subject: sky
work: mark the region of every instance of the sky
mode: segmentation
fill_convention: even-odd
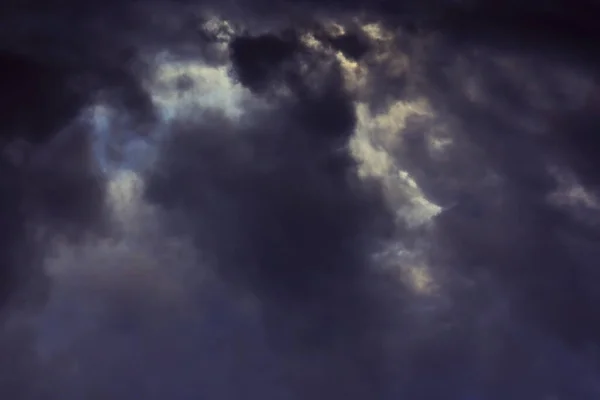
[[[399,5],[386,2],[239,1],[220,2],[154,1],[91,3],[85,7],[49,3],[44,7],[11,5],[0,19],[0,221],[0,352],[0,397],[14,399],[315,399],[580,400],[600,397],[600,317],[597,305],[599,219],[597,141],[600,107],[596,62],[582,38],[594,37],[596,27],[582,16],[576,24],[556,18],[571,13],[553,2],[542,15],[526,7],[480,8],[476,2],[432,1]]]

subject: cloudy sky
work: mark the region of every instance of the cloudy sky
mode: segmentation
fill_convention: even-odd
[[[553,9],[529,23],[534,8],[482,10],[474,2],[430,1],[411,6],[354,2],[139,2],[27,9],[13,6],[0,23],[1,193],[0,290],[0,396],[11,399],[321,399],[574,400],[599,398],[600,336],[598,251],[600,210],[596,131],[600,125],[600,85],[583,39],[595,33],[584,17],[575,24],[556,19]]]

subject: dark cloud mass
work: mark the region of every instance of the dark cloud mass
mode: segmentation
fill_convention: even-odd
[[[597,52],[592,48],[600,33],[594,19],[600,7],[592,1],[484,4],[476,1],[368,2],[261,1],[203,2],[161,0],[129,2],[8,2],[0,12],[0,223],[0,397],[10,399],[329,399],[584,400],[600,398],[599,242],[600,204],[598,164],[600,99]]]

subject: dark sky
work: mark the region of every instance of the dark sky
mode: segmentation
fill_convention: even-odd
[[[486,5],[474,1],[372,2],[354,1],[100,2],[8,2],[0,18],[0,397],[10,399],[319,399],[572,400],[600,398],[600,363],[599,172],[600,87],[593,44],[598,36],[595,2]]]

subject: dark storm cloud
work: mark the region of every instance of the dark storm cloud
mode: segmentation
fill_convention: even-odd
[[[89,148],[89,122],[78,119],[89,104],[100,101],[129,109],[134,123],[145,123],[153,118],[153,105],[139,82],[144,73],[135,64],[135,52],[128,51],[127,40],[113,29],[110,35],[102,24],[93,23],[103,16],[94,11],[94,6],[64,9],[57,5],[7,4],[2,6],[2,33],[0,41],[1,143],[3,154],[1,172],[5,193],[2,197],[3,209],[7,216],[3,221],[10,227],[2,231],[7,235],[2,256],[3,285],[7,286],[2,296],[8,298],[24,282],[43,274],[37,266],[29,268],[29,260],[40,246],[33,243],[33,225],[41,224],[73,239],[82,237],[82,232],[98,226],[103,219],[104,183],[92,166]],[[122,12],[123,21],[118,25],[125,29],[127,18]]]
[[[481,76],[487,92],[493,93],[493,100],[487,104],[468,99],[462,90],[455,87],[459,81],[450,74],[431,81],[431,88],[437,92],[434,98],[443,107],[461,118],[461,129],[467,141],[483,152],[486,164],[498,174],[503,183],[501,192],[491,195],[467,191],[468,200],[463,201],[463,211],[454,210],[465,222],[471,219],[476,225],[493,224],[494,236],[481,241],[468,233],[469,238],[451,235],[463,243],[452,246],[454,251],[464,246],[462,260],[458,263],[494,274],[517,294],[516,313],[524,312],[528,321],[541,324],[553,334],[578,347],[594,341],[597,336],[598,316],[594,310],[597,299],[583,287],[585,282],[595,275],[587,264],[592,260],[574,260],[572,250],[563,239],[564,235],[572,235],[584,241],[598,241],[596,228],[574,220],[567,210],[548,203],[549,195],[558,189],[558,182],[552,174],[552,166],[572,169],[582,182],[590,183],[589,190],[596,192],[594,157],[585,156],[580,143],[587,138],[585,147],[593,151],[598,123],[593,116],[595,109],[582,108],[575,112],[566,110],[554,116],[540,110],[515,82],[529,67],[543,72],[542,59],[532,60],[514,73],[509,73],[480,55],[471,58],[468,62],[474,74]],[[535,115],[548,124],[541,136],[511,118],[520,115]],[[550,88],[558,83],[540,77],[538,82]],[[472,227],[474,234],[482,229]],[[504,221],[492,222],[497,217]]]
[[[253,37],[245,36],[236,37],[230,45],[230,49],[232,64],[238,78],[242,84],[256,91],[260,91],[262,87],[272,85],[273,74],[276,73],[282,63],[293,56],[299,49],[300,45],[299,40],[293,31],[291,31],[288,38],[284,37],[280,37],[270,34]]]
[[[428,323],[433,337],[414,346],[417,350],[401,352],[399,358],[414,362],[403,373],[411,377],[397,392],[409,395],[416,393],[434,398],[449,391],[459,398],[470,391],[480,391],[489,396],[520,398],[528,393],[554,392],[587,399],[587,389],[577,389],[589,377],[568,378],[553,360],[545,370],[535,367],[552,345],[533,342],[558,340],[564,348],[553,353],[559,359],[595,339],[595,301],[580,284],[588,279],[570,254],[558,231],[576,231],[577,236],[583,232],[566,212],[545,201],[558,184],[547,166],[569,150],[552,146],[517,124],[511,117],[541,113],[516,84],[518,77],[493,63],[494,53],[468,59],[459,74],[469,67],[483,79],[484,92],[493,94],[488,105],[469,100],[458,78],[441,70],[439,60],[453,66],[452,41],[439,40],[421,60],[425,75],[416,90],[429,93],[437,109],[458,119],[456,141],[463,144],[457,157],[438,164],[424,150],[427,125],[413,127],[398,159],[433,196],[446,203],[459,202],[436,221],[433,246],[429,256],[436,264],[476,286],[457,284],[449,289],[454,305],[448,313]],[[282,71],[295,71],[284,64],[294,57],[295,45],[287,46],[277,31],[269,36],[244,37],[233,42],[234,71],[242,83],[261,94],[269,83],[296,89],[292,107],[300,107],[302,120],[285,120],[261,131],[275,143],[284,138],[284,147],[271,146],[281,160],[278,168],[258,181],[245,176],[253,169],[243,166],[244,174],[232,173],[236,180],[243,176],[245,190],[254,194],[248,199],[228,185],[216,192],[182,196],[195,199],[194,212],[202,211],[203,236],[216,243],[200,245],[219,252],[220,232],[230,225],[219,218],[214,228],[207,213],[222,216],[203,203],[207,197],[223,208],[222,193],[237,193],[230,198],[240,199],[226,209],[235,211],[231,231],[242,236],[214,257],[225,269],[234,266],[258,277],[253,286],[273,297],[273,290],[280,291],[273,303],[280,307],[275,328],[284,332],[287,319],[295,317],[294,307],[298,307],[307,323],[317,330],[323,318],[331,321],[319,334],[321,341],[329,335],[339,339],[358,324],[381,333],[379,326],[365,323],[358,314],[350,316],[339,310],[354,305],[356,294],[376,315],[389,293],[382,289],[376,297],[379,302],[367,301],[372,282],[363,275],[372,265],[367,256],[373,249],[354,244],[341,248],[335,243],[343,237],[356,235],[349,224],[361,214],[358,209],[342,207],[355,201],[355,192],[348,193],[335,185],[337,212],[331,213],[325,196],[333,182],[324,181],[323,187],[310,177],[311,187],[299,185],[306,179],[296,168],[296,157],[300,157],[306,174],[316,147],[304,154],[302,142],[311,146],[314,132],[347,132],[353,128],[355,116],[342,117],[343,113],[320,113],[312,104],[340,105],[353,99],[339,87],[332,98],[322,94],[325,101],[306,102],[296,74],[288,84]],[[379,377],[366,390],[377,397],[386,385],[382,358],[394,358],[393,351],[377,358],[378,369],[363,361]],[[178,173],[165,176],[164,182],[178,183],[178,176],[186,177],[194,167],[173,156],[165,169]],[[219,156],[219,164],[206,168],[205,161],[223,153],[212,148],[210,157],[197,158],[202,170],[209,170],[212,180],[230,168],[220,163],[235,156]],[[408,341],[411,334],[422,334],[408,314],[404,314],[404,327],[391,329],[399,342]],[[498,175],[501,183],[492,189],[479,188],[487,169]],[[274,179],[277,194],[263,191],[261,181]],[[304,215],[319,215],[321,207],[328,216],[313,225]],[[384,238],[384,230],[377,232],[358,225],[371,239]],[[359,284],[343,285],[354,276],[353,264],[361,271]],[[336,178],[344,182],[357,173],[351,166]],[[180,148],[192,149],[193,134],[193,129]],[[286,186],[279,178],[300,191],[286,197]],[[423,387],[426,375],[442,388]],[[239,48],[244,43],[254,56],[244,58]],[[316,205],[306,196],[314,190],[319,194]],[[328,140],[316,142],[327,155]],[[335,116],[340,120],[330,126],[325,116]],[[325,297],[314,290],[322,285],[329,294]],[[308,311],[315,300],[323,311]],[[329,301],[335,311],[337,318],[327,314]],[[473,346],[492,346],[495,350],[476,350]],[[540,383],[553,377],[557,384]],[[368,373],[361,369],[360,373],[367,383]],[[175,187],[160,192],[176,194]],[[202,183],[202,191],[215,185]],[[314,242],[302,234],[306,228]],[[377,354],[376,347],[368,346],[369,352]],[[244,265],[256,259],[254,268]],[[542,381],[536,382],[533,375],[540,374]],[[343,301],[334,299],[341,290]],[[268,204],[263,213],[258,204]],[[465,368],[449,372],[459,364]],[[329,267],[314,269],[323,262]],[[331,228],[328,238],[320,236]],[[261,153],[263,162],[271,156]],[[279,201],[291,201],[283,208]],[[299,347],[308,352],[310,344]],[[438,332],[447,323],[452,327]],[[500,330],[491,336],[488,329]],[[334,393],[345,393],[339,386]],[[370,208],[385,212],[385,207]],[[259,252],[264,244],[269,250]],[[403,300],[395,306],[402,309]]]
[[[12,51],[3,51],[0,62],[2,72],[0,86],[2,93],[2,139],[3,156],[1,170],[3,185],[2,206],[5,241],[3,240],[2,262],[3,286],[2,296],[6,301],[13,294],[11,288],[31,280],[39,280],[35,277],[41,274],[38,267],[28,265],[37,263],[32,234],[27,222],[39,217],[46,221],[55,220],[60,230],[68,225],[79,224],[82,219],[93,218],[101,197],[101,190],[86,164],[85,140],[77,137],[80,132],[68,132],[78,128],[67,128],[61,135],[77,138],[61,144],[64,139],[56,136],[58,131],[64,131],[68,121],[75,118],[82,104],[76,93],[67,90],[68,73],[58,66],[21,55]],[[57,157],[63,165],[62,170],[56,161]],[[51,162],[51,169],[42,164]],[[43,165],[36,166],[37,161]]]
[[[369,311],[367,290],[369,255],[383,223],[388,219],[375,191],[365,189],[352,175],[353,163],[345,154],[337,154],[315,142],[320,139],[305,135],[293,118],[257,124],[248,129],[225,130],[222,125],[193,126],[176,133],[160,168],[165,172],[149,181],[150,198],[180,213],[191,226],[199,248],[215,266],[218,274],[244,291],[254,293],[264,305],[264,319],[270,344],[285,352],[327,353],[331,347],[341,346],[350,358],[357,347],[368,347],[360,351],[371,352],[377,350],[365,342],[365,333],[372,329],[375,310]],[[373,393],[375,382],[361,384],[357,381],[349,386],[361,394],[346,393],[345,397],[356,398]],[[365,360],[347,360],[365,376],[382,367]],[[317,388],[305,388],[312,397],[326,396]],[[341,396],[345,388],[328,388]],[[321,382],[321,391],[329,385]]]
[[[147,58],[161,49],[214,66],[228,59],[231,76],[270,106],[233,121],[216,112],[197,111],[196,118],[175,119],[154,171],[147,177],[146,199],[164,212],[161,221],[179,234],[188,236],[225,286],[257,298],[268,349],[277,355],[292,398],[454,398],[458,399],[592,398],[600,324],[595,291],[598,234],[594,211],[581,205],[568,208],[547,201],[560,186],[554,170],[569,171],[592,193],[598,182],[594,112],[583,109],[559,118],[524,91],[524,82],[544,88],[542,96],[564,105],[559,80],[543,66],[547,60],[589,73],[596,63],[581,40],[595,37],[594,25],[577,17],[557,23],[558,7],[529,27],[535,11],[497,10],[453,2],[421,2],[417,5],[394,2],[254,2],[193,5],[189,2],[106,2],[70,8],[56,5],[13,7],[4,17],[15,35],[4,34],[0,59],[3,125],[7,151],[15,147],[21,134],[30,142],[31,161],[19,168],[7,155],[1,168],[3,229],[1,243],[3,299],[17,299],[31,281],[49,289],[36,262],[43,248],[35,244],[26,224],[32,220],[75,239],[104,220],[104,182],[91,171],[81,132],[90,127],[72,122],[85,105],[101,100],[132,116],[130,124],[149,131],[160,123],[146,84],[153,71]],[[408,119],[400,144],[385,149],[401,169],[411,174],[428,199],[447,208],[427,227],[414,230],[397,220],[396,208],[377,179],[359,177],[359,163],[349,144],[358,128],[357,101],[366,101],[376,114],[395,101],[413,99],[426,95],[437,118]],[[79,385],[114,382],[107,392],[131,396],[142,391],[144,379],[169,357],[186,358],[189,371],[160,371],[165,384],[156,392],[193,399],[195,393],[178,388],[199,364],[184,357],[187,350],[202,359],[184,323],[153,337],[133,322],[144,343],[129,347],[152,359],[137,371],[121,371],[137,383],[140,391],[114,378],[80,377]],[[419,240],[427,243],[422,250],[441,286],[439,295],[424,299],[378,270],[377,251],[394,241],[418,246]],[[343,64],[334,51],[375,71],[364,94],[346,88]],[[275,382],[259,383],[261,375],[246,362],[238,376],[251,391],[243,396],[268,397]],[[428,144],[435,124],[446,123],[454,143],[442,157],[434,157]],[[351,18],[361,13],[367,22],[376,23],[391,36],[380,41]],[[409,66],[395,73],[380,59],[404,52]],[[230,28],[208,29],[204,23],[214,13],[232,21]],[[342,35],[332,34],[324,25],[328,18],[350,27]],[[210,378],[197,391],[218,398],[235,398],[210,389]],[[301,38],[309,31],[327,50],[318,51]],[[499,57],[521,57],[512,67],[496,62]],[[220,355],[198,343],[216,366]],[[122,343],[111,330],[102,344]],[[476,76],[476,97],[465,82]],[[228,333],[236,317],[223,316]],[[98,368],[110,377],[109,360]],[[230,312],[220,304],[216,313]],[[13,386],[0,386],[8,394]]]

